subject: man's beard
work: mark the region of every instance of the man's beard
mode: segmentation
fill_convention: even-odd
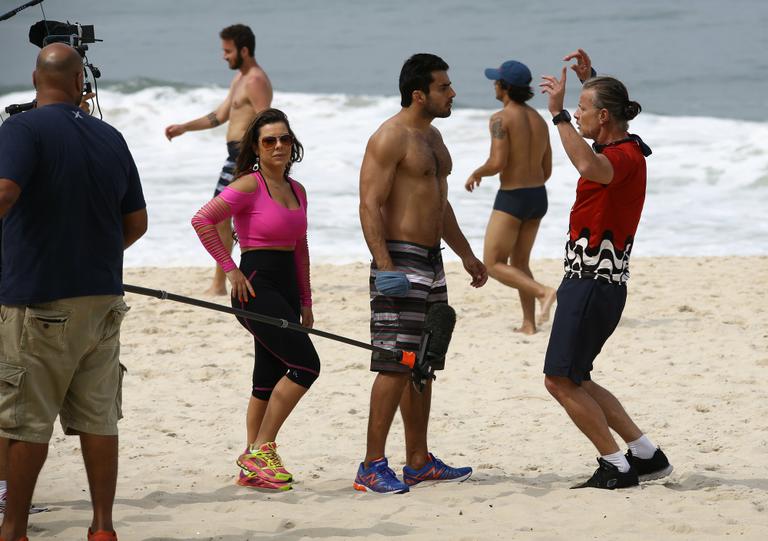
[[[428,102],[424,109],[424,113],[434,118],[448,118],[451,114],[451,108],[449,105],[447,108],[439,109],[433,105]]]
[[[243,63],[243,58],[240,52],[241,51],[237,51],[237,57],[236,57],[234,65],[230,64],[230,68],[233,70],[239,70],[241,67]]]

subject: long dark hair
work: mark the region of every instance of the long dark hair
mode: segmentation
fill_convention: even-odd
[[[603,76],[589,79],[583,84],[583,89],[594,89],[593,104],[598,109],[606,109],[617,123],[625,130],[628,129],[628,121],[633,119],[641,112],[642,108],[638,102],[630,100],[627,88],[622,82],[612,77]]]
[[[254,146],[258,147],[258,143],[260,138],[260,131],[263,126],[276,123],[284,123],[293,139],[290,160],[285,169],[285,176],[287,177],[293,163],[299,162],[303,159],[304,151],[303,147],[295,135],[290,126],[287,116],[281,111],[277,109],[271,108],[263,111],[258,114],[251,123],[245,133],[243,138],[240,143],[240,148],[236,164],[235,177],[239,177],[252,171],[255,164],[258,163],[259,157],[254,151]]]

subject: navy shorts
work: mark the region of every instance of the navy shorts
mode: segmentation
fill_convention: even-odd
[[[544,186],[529,188],[520,188],[509,190],[499,190],[496,196],[493,208],[511,215],[521,221],[537,219],[543,218],[548,209],[548,200],[546,190]]]
[[[231,183],[234,178],[236,163],[239,152],[239,141],[229,141],[227,145],[228,156],[222,168],[214,193],[214,197],[218,196],[223,190],[227,186]]]
[[[564,278],[557,292],[557,304],[545,359],[544,371],[545,375],[568,377],[579,386],[583,380],[589,381],[594,360],[619,323],[626,300],[627,292],[626,285],[599,279]]]

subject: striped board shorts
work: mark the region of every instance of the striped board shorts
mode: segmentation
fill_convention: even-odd
[[[234,178],[234,174],[236,165],[236,161],[239,153],[239,141],[229,141],[227,145],[228,156],[222,168],[214,193],[214,197],[218,196],[223,190],[227,186],[231,183]]]
[[[388,250],[396,270],[405,272],[411,285],[410,291],[403,297],[386,296],[379,293],[375,286],[376,264],[372,261],[369,281],[371,312],[370,328],[372,345],[392,350],[418,351],[426,314],[431,305],[448,302],[446,282],[440,247],[428,247],[404,241],[387,241]],[[371,371],[409,372],[410,368],[373,352],[371,358]],[[443,370],[445,361],[434,365],[434,370]]]

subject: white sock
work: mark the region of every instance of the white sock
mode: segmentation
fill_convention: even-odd
[[[620,472],[624,473],[630,470],[630,466],[624,455],[619,451],[612,454],[607,455],[603,455],[601,458],[614,465],[618,468]]]
[[[634,456],[641,459],[648,459],[652,458],[658,447],[645,435],[643,435],[635,441],[628,442],[628,446]]]

